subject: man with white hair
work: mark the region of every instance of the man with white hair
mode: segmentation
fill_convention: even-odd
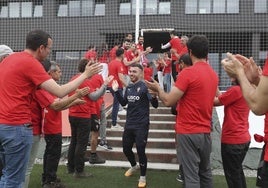
[[[13,51],[9,46],[5,45],[0,45],[0,61],[1,63],[3,59],[12,53],[13,53]]]

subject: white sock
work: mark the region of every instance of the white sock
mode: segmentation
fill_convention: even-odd
[[[145,183],[146,179],[146,176],[140,176],[140,180],[144,181]]]
[[[135,166],[131,167],[133,170],[137,170],[139,167],[137,163]]]

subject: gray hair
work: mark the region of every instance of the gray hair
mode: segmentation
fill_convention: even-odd
[[[189,39],[186,35],[182,36],[181,35],[181,40],[183,40],[187,43]]]
[[[58,65],[55,61],[50,61],[51,64],[48,72],[55,71],[57,70],[57,67],[59,67],[59,63]]]

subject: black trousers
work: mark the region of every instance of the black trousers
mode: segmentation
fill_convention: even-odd
[[[61,155],[62,139],[62,135],[61,133],[59,134],[45,134],[46,147],[45,149],[43,161],[43,170],[42,179],[43,183],[46,183],[55,182],[57,178],[57,175],[56,175],[59,162]]]
[[[68,152],[68,171],[71,172],[75,172],[73,171],[79,172],[83,172],[84,170],[84,157],[88,142],[90,130],[91,128],[91,119],[89,118],[69,117],[69,119],[71,126],[71,140]]]
[[[136,143],[136,147],[139,160],[140,170],[140,174],[141,176],[145,176],[146,175],[147,165],[147,157],[145,153],[146,143],[147,145],[148,134],[148,130],[147,128],[145,129],[125,129],[123,135],[123,151],[129,162],[130,162],[131,166],[135,166],[136,165],[136,161],[135,156],[132,150],[134,143]]]
[[[172,65],[171,63],[172,67],[171,66],[172,70],[172,76],[175,83],[177,76],[177,73],[178,75],[176,68],[176,61],[174,60],[172,60]]]
[[[243,170],[242,164],[249,147],[250,142],[242,144],[226,144],[222,143],[221,146],[221,152],[225,177],[229,188],[246,188],[246,182]]]
[[[258,168],[257,175],[256,186],[263,188],[267,188],[268,186],[268,162],[266,161],[264,161],[265,149],[267,144],[268,143],[264,144],[262,151],[261,157],[260,159],[260,163]]]

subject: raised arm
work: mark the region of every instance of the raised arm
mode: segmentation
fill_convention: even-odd
[[[240,86],[241,86],[243,95],[249,106],[252,111],[257,115],[261,115],[265,114],[268,110],[268,76],[260,76],[259,82],[257,87],[250,82],[250,78],[254,77],[253,74],[255,74],[256,76],[258,70],[255,67],[255,71],[252,71],[253,70],[252,66],[256,66],[249,61],[250,62],[244,62],[240,59],[231,54],[227,54],[228,58],[229,59],[226,59],[222,60],[222,64],[226,72],[231,76],[238,79]],[[250,73],[249,69],[253,72]],[[250,65],[248,64],[246,63],[250,63]]]
[[[147,86],[152,92],[156,92],[159,97],[166,107],[167,106],[172,106],[176,104],[180,99],[183,95],[185,93],[177,88],[178,87],[173,86],[170,92],[168,93],[164,92],[164,91],[160,86],[154,79],[153,82],[145,81],[147,85]]]
[[[110,76],[106,78],[103,84],[100,88],[93,92],[92,92],[88,95],[91,100],[95,101],[99,99],[99,98],[105,94],[107,87],[107,86],[109,83],[109,82],[113,80],[114,76]]]
[[[165,44],[166,45],[161,44],[161,49],[166,49],[172,46],[171,45],[169,42]]]
[[[99,73],[101,71],[102,67],[102,66],[98,64],[95,64],[91,65],[87,65],[85,71],[77,78],[66,84],[60,86],[52,79],[50,79],[44,82],[40,85],[40,87],[46,90],[54,95],[59,97],[61,98],[65,96],[72,91],[73,91],[78,88],[81,83],[86,79],[90,77],[95,74]]]
[[[119,86],[117,81],[115,79],[112,84],[112,88],[115,93],[115,98],[116,96],[118,100],[121,105],[124,106],[128,103],[127,102],[126,98],[125,98],[118,92],[118,88]]]
[[[59,111],[64,110],[68,108],[73,105],[82,104],[85,102],[79,98],[86,95],[89,93],[89,88],[85,87],[85,88],[80,89],[75,92],[72,96],[62,99],[57,100],[53,102],[53,103],[49,105],[49,108],[54,109],[52,110]]]

